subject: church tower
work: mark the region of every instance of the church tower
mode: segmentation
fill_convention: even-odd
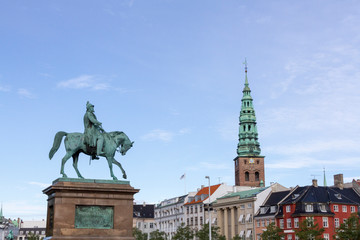
[[[247,63],[245,59],[245,85],[243,91],[243,96],[241,102],[241,110],[239,120],[239,142],[237,148],[237,156],[234,160],[235,168],[235,185],[240,186],[247,186],[256,187],[265,186],[264,157],[260,155],[261,151],[259,142],[258,141],[258,137],[255,112],[253,106],[253,100],[250,94],[251,92],[248,81],[247,74]]]

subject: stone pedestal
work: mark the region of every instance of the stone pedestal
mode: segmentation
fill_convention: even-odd
[[[95,180],[89,179],[82,179],[60,178],[53,182],[51,186],[42,191],[48,196],[47,224],[46,231],[47,239],[55,240],[70,239],[84,240],[91,239],[100,239],[133,240],[132,234],[133,214],[133,195],[139,191],[130,186],[128,181]]]

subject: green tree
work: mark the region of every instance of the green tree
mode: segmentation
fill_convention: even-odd
[[[133,229],[133,235],[135,239],[136,240],[147,240],[147,234],[142,232],[142,231],[135,227]]]
[[[336,234],[334,235],[334,239],[336,237],[341,240],[360,240],[360,231],[359,216],[355,213],[354,213],[347,219],[345,223],[342,223],[338,229],[336,229]]]
[[[200,239],[198,240],[209,240],[209,224],[205,224],[202,229],[198,231],[195,235]],[[219,227],[217,226],[212,226],[211,229],[212,240],[224,240],[226,239],[225,236],[219,234]]]
[[[239,235],[235,235],[232,239],[233,240],[242,240],[242,239]]]
[[[281,240],[284,235],[282,228],[281,230],[277,225],[276,227],[274,221],[267,226],[265,231],[262,233],[261,238],[264,240]]]
[[[300,240],[311,240],[313,239],[318,240],[322,240],[322,234],[324,231],[324,229],[319,227],[320,226],[316,223],[313,222],[315,221],[311,218],[312,219],[306,219],[299,224],[299,229],[295,230],[295,234],[299,237]]]
[[[153,240],[166,240],[166,233],[162,231],[156,230],[150,233],[150,239]]]
[[[194,231],[188,226],[185,226],[185,225],[183,222],[180,227],[178,227],[176,232],[172,239],[177,240],[189,240],[193,239],[194,235]]]
[[[27,238],[29,240],[40,240],[40,236],[39,235],[35,235],[35,234],[30,232]]]

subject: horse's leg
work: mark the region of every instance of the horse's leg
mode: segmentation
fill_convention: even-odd
[[[123,178],[126,179],[127,179],[127,176],[125,171],[122,167],[122,166],[116,159],[112,158],[112,163],[116,164],[121,170],[123,174]]]
[[[112,162],[113,157],[106,157],[106,158],[108,162],[110,172],[111,176],[113,179],[114,180],[118,180],[116,176],[114,175],[113,170],[113,165],[112,167],[113,160]]]
[[[61,165],[61,169],[60,174],[62,174],[63,178],[67,178],[67,176],[64,171],[64,166],[68,159],[72,156],[71,153],[67,152],[66,151],[66,155],[63,157]]]
[[[73,158],[73,166],[79,178],[84,179],[84,178],[79,171],[77,166],[78,162],[79,153],[80,152],[76,153],[72,156]]]

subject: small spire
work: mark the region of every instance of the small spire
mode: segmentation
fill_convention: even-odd
[[[1,219],[3,216],[3,206],[1,202],[0,216]]]
[[[246,86],[250,85],[248,84],[247,71],[247,61],[245,57],[245,62],[243,63],[245,66],[245,86]]]
[[[325,171],[325,167],[323,168],[324,180],[324,186],[326,187],[327,186],[326,177]]]

